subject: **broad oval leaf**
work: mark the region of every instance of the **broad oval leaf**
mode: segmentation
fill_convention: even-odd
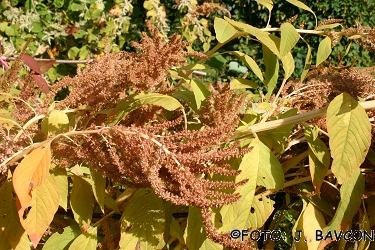
[[[90,185],[87,181],[82,178],[78,176],[73,176],[73,186],[70,198],[70,203],[74,216],[75,221],[79,224],[81,228],[85,231],[89,228],[92,217],[94,206],[94,199],[92,190]]]
[[[328,107],[327,114],[327,126],[329,137],[329,143],[333,160],[331,170],[337,178],[339,183],[341,184],[348,180],[355,170],[358,169],[365,159],[371,143],[371,126],[365,111],[361,105],[347,93],[342,93],[331,101]]]
[[[22,220],[24,210],[28,207],[31,201],[32,197],[32,191],[43,184],[46,179],[48,175],[51,164],[51,157],[50,142],[42,145],[38,148],[34,150],[22,160],[20,164],[16,168],[13,175],[13,186],[19,202],[20,207],[18,207],[19,216]]]
[[[59,110],[54,110],[49,114],[48,119],[48,134],[54,134],[56,135],[61,133],[68,132],[69,128],[69,119],[67,115],[63,112]]]
[[[324,228],[323,233],[325,234],[329,231],[333,232],[334,231],[344,230],[351,221],[357,212],[361,204],[362,197],[365,187],[365,181],[364,177],[361,172],[360,169],[356,169],[349,179],[344,183],[342,185],[340,189],[340,195],[341,199],[338,206],[335,214],[331,222]],[[318,249],[323,249],[323,247],[330,243],[330,239],[326,241],[321,241]]]
[[[83,233],[75,239],[71,245],[70,244],[69,250],[96,250],[97,248],[97,228],[95,227],[91,227],[88,231]]]
[[[165,229],[165,220],[164,205],[162,199],[157,196],[152,189],[139,189],[130,200],[123,213],[121,219],[121,236],[119,245],[121,250],[135,249],[139,241],[140,249],[155,249],[163,238],[163,233]]]
[[[221,18],[215,17],[214,24],[214,28],[216,36],[216,38],[220,43],[224,43],[234,35],[237,31],[234,27],[225,20]]]
[[[256,186],[259,185],[266,187],[268,189],[279,189],[283,188],[284,182],[284,175],[280,163],[267,146],[265,146],[259,139],[255,139],[251,142],[250,147],[253,147],[252,151],[246,154],[243,158],[239,167],[240,173],[236,178],[236,182],[248,179],[247,183],[237,188],[237,191],[242,197],[236,202],[232,204],[223,206],[220,211],[222,217],[223,227],[219,230],[224,231],[229,231],[235,228],[257,228],[265,222],[273,210],[273,202],[266,197],[262,197],[260,201],[254,196]],[[248,213],[251,209],[254,213]]]
[[[314,15],[316,22],[316,26],[317,24],[317,19],[316,15],[308,6],[301,2],[297,0],[288,0],[286,1],[298,7],[308,11]]]
[[[229,53],[236,55],[247,67],[251,69],[256,76],[263,82],[264,80],[263,75],[261,70],[253,58],[252,58],[246,54],[243,53],[239,51],[234,51]]]
[[[331,44],[331,38],[327,36],[327,37],[322,40],[319,44],[317,54],[316,62],[316,66],[320,65],[320,64],[328,58],[332,51]]]
[[[30,203],[31,208],[29,211],[25,220],[21,219],[21,223],[25,229],[35,249],[40,240],[51,223],[58,208],[60,200],[59,189],[52,175],[48,175],[45,181],[39,187],[32,191],[32,199]]]
[[[300,37],[298,33],[292,24],[288,23],[283,23],[280,28],[281,33],[280,50],[280,54],[281,58],[282,58],[289,53],[294,46],[295,46],[298,41]]]

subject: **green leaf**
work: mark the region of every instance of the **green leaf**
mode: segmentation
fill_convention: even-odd
[[[200,109],[201,105],[203,105],[206,99],[211,93],[202,82],[198,80],[188,79],[187,82],[191,85],[194,94],[197,107],[197,109]]]
[[[278,78],[279,66],[278,58],[265,46],[262,46],[263,50],[263,58],[266,69],[265,72],[265,78],[264,83],[267,87],[267,96],[266,94],[267,99],[269,99],[273,93],[274,88],[275,89],[277,82]]]
[[[320,65],[320,64],[328,58],[332,51],[331,44],[331,38],[327,36],[319,43],[319,45],[317,53],[316,66]]]
[[[59,188],[60,198],[60,202],[59,204],[66,212],[67,210],[68,196],[68,186],[69,188],[67,173],[66,169],[61,167],[54,166],[51,172],[52,176],[53,175],[56,182]]]
[[[258,84],[257,84],[253,81],[241,78],[236,78],[232,80],[231,79],[230,85],[231,89],[236,89],[251,88],[255,88],[259,87]]]
[[[63,112],[59,110],[53,110],[48,117],[48,135],[53,134],[57,135],[69,131],[69,119],[67,115]]]
[[[371,126],[365,111],[361,105],[347,93],[342,93],[331,101],[328,107],[327,114],[327,126],[329,137],[329,143],[333,160],[331,170],[337,178],[339,183],[341,184],[348,180],[357,168],[358,169],[365,159],[371,143]]]
[[[180,89],[173,93],[172,96],[177,99],[183,100],[186,104],[188,104],[191,109],[193,109],[194,112],[198,113],[198,111],[196,103],[194,94],[192,91],[182,88],[180,88]]]
[[[97,228],[95,227],[90,227],[87,232],[83,233],[74,240],[73,242],[70,246],[68,250],[96,250],[97,248]]]
[[[152,189],[139,189],[130,200],[123,213],[121,219],[121,236],[119,245],[121,250],[135,249],[139,241],[140,249],[155,249],[163,238],[163,234],[165,227],[165,222],[164,205],[162,199],[157,196]]]
[[[237,31],[234,27],[225,20],[221,18],[215,17],[214,22],[214,28],[216,36],[216,38],[220,43],[224,43],[232,37]]]
[[[43,27],[41,23],[39,22],[32,22],[32,27],[31,32],[34,33],[38,33],[42,31],[43,31]]]
[[[62,8],[64,5],[64,0],[54,0],[53,3],[53,5],[57,8]]]
[[[305,61],[305,63],[303,71],[301,75],[301,82],[305,79],[309,70],[311,66],[312,58],[312,51],[311,47],[307,42],[306,44],[308,49]]]
[[[268,9],[269,11],[270,13],[273,7],[273,3],[272,0],[256,0],[256,2],[262,5]]]
[[[189,250],[221,250],[224,248],[220,244],[213,242],[209,239],[207,237],[205,228],[203,226],[201,213],[199,209],[195,207],[189,207],[189,208],[187,225],[184,236],[186,244]]]
[[[247,67],[251,69],[258,78],[263,82],[264,80],[263,75],[259,67],[255,61],[254,59],[253,59],[249,56],[239,51],[234,51],[229,53],[236,55]]]
[[[13,249],[22,250],[30,250],[30,246],[28,237],[20,222],[19,217],[17,213],[16,202],[13,198],[12,191],[12,184],[10,181],[6,180],[2,185],[0,189],[1,204],[0,209],[0,233],[6,238],[8,243]]]
[[[67,250],[68,248],[67,246],[78,236],[81,234],[80,228],[79,228],[78,224],[73,223],[71,226],[65,227],[63,233],[59,234],[61,233],[56,232],[50,236],[44,245],[42,250]]]
[[[308,11],[312,13],[314,16],[317,24],[317,18],[315,14],[308,6],[301,2],[297,0],[288,0],[286,1],[298,7]]]
[[[106,181],[106,177],[104,176],[100,173],[96,171],[91,167],[90,166],[91,179],[91,183],[93,192],[96,199],[104,215],[105,196]]]
[[[365,180],[360,170],[361,169],[356,169],[349,179],[344,183],[342,185],[340,189],[340,195],[341,199],[334,216],[332,220],[328,225],[323,231],[325,235],[329,231],[333,232],[334,231],[344,230],[351,221],[357,212],[360,206],[362,197],[365,187]],[[322,241],[320,245],[324,246],[330,243],[328,241]]]
[[[69,9],[73,11],[83,11],[85,7],[83,5],[75,3],[72,3],[69,5]]]
[[[89,228],[92,217],[94,205],[94,199],[92,191],[90,184],[79,176],[73,176],[73,187],[71,193],[70,199],[70,203],[74,217],[75,221],[79,224],[81,228],[85,231]]]
[[[309,165],[311,175],[314,188],[316,193],[320,196],[320,188],[325,178],[327,172],[330,165],[330,157],[329,150],[322,140],[318,138],[314,138],[313,134],[313,130],[308,126],[304,126],[304,133],[308,143]]]
[[[80,50],[78,49],[80,48],[73,46],[75,47],[71,47],[68,51],[67,54],[69,59],[72,60],[74,60],[78,55]]]
[[[245,32],[254,36],[265,46],[271,51],[279,58],[281,58],[280,56],[279,49],[277,45],[271,38],[269,33],[261,30],[261,29],[254,27],[250,25],[239,22],[234,21],[226,17],[224,17],[225,20],[238,29],[242,30]]]
[[[283,23],[280,28],[281,33],[280,50],[280,54],[281,58],[287,55],[296,44],[298,41],[300,37],[298,33],[292,24],[288,23]]]

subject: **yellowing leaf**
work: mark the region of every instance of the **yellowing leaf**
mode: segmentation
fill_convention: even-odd
[[[288,23],[283,23],[280,28],[281,32],[280,50],[280,54],[281,58],[282,58],[287,55],[296,44],[298,41],[300,37],[298,33],[292,24]]]
[[[185,232],[184,236],[186,244],[189,250],[221,250],[224,248],[220,244],[213,242],[209,239],[207,237],[205,228],[203,226],[201,213],[199,209],[195,207],[189,207],[187,226]]]
[[[30,250],[29,240],[25,231],[20,222],[17,212],[16,203],[13,198],[12,191],[12,183],[9,181],[5,181],[2,185],[0,189],[1,204],[0,207],[0,233],[7,241],[12,248],[18,250]],[[4,245],[0,245],[1,248]]]
[[[264,83],[267,87],[267,96],[266,94],[267,99],[269,99],[273,93],[273,91],[275,88],[277,83],[279,72],[279,65],[278,58],[270,51],[268,47],[264,46],[262,46],[263,50],[263,58],[266,69],[265,72],[265,78]]]
[[[156,249],[156,247],[163,238],[163,234],[165,227],[165,217],[163,201],[150,189],[139,189],[130,200],[123,213],[121,219],[121,236],[119,245],[121,250],[135,249],[139,241],[140,249]]]
[[[75,239],[71,245],[70,246],[68,250],[96,250],[97,248],[97,228],[95,227],[91,227],[87,232],[83,233]]]
[[[31,192],[41,185],[44,182],[48,175],[51,163],[51,156],[50,143],[47,143],[34,150],[22,160],[20,164],[16,168],[13,175],[13,184],[14,190],[17,196],[20,206],[18,210],[20,218],[22,218],[24,210],[28,207],[31,201],[32,197]]]
[[[305,61],[305,63],[303,71],[301,75],[301,82],[305,79],[309,70],[311,66],[312,58],[312,51],[311,47],[307,42],[306,44],[308,49]]]
[[[50,236],[44,245],[42,250],[57,250],[66,249],[66,248],[75,238],[81,234],[81,231],[78,225],[78,224],[73,223],[71,226],[65,227],[63,233],[56,232]]]
[[[197,109],[200,109],[201,106],[206,99],[211,93],[210,92],[203,83],[197,80],[189,79],[188,82],[191,86],[193,90],[194,95],[197,107]]]
[[[318,138],[314,138],[312,129],[306,125],[304,128],[304,133],[308,143],[309,149],[308,148],[309,159],[310,171],[312,179],[313,184],[316,192],[320,197],[320,188],[326,175],[328,169],[330,164],[330,159],[329,150],[322,140]]]
[[[315,207],[312,203],[309,203],[303,213],[303,227],[304,239],[305,239],[307,243],[308,249],[314,250],[318,248],[320,241],[316,241],[316,230],[323,230],[323,229],[326,225],[325,220],[321,211]]]
[[[316,61],[316,66],[320,65],[320,64],[328,58],[332,51],[331,44],[331,38],[327,36],[327,37],[322,40],[319,44]]]
[[[119,102],[116,107],[111,113],[116,115],[115,119],[111,120],[110,124],[114,124],[120,121],[124,117],[132,111],[146,104],[150,104],[160,106],[166,109],[171,111],[180,108],[182,109],[183,107],[179,101],[174,98],[170,96],[157,93],[140,93],[129,97],[124,100]]]
[[[48,117],[48,134],[58,134],[66,132],[69,130],[69,119],[67,115],[63,112],[59,110],[53,110]]]
[[[365,181],[360,169],[356,169],[349,179],[344,183],[342,185],[340,189],[340,195],[341,199],[335,214],[331,222],[324,228],[323,233],[324,235],[329,231],[333,232],[335,230],[337,231],[345,229],[351,221],[358,210],[360,205],[365,186]],[[330,243],[330,238],[326,241],[321,241],[318,249],[323,249],[323,247]]]
[[[328,24],[320,26],[314,29],[317,30],[332,29],[336,27],[341,26],[341,24],[339,23],[331,23],[333,24]]]
[[[67,210],[68,196],[68,179],[66,169],[64,168],[59,167],[55,166],[52,171],[51,174],[53,174],[55,180],[59,188],[60,198],[60,202],[59,204],[66,212]]]
[[[278,47],[275,43],[270,37],[270,33],[263,31],[260,29],[244,23],[237,22],[226,17],[224,17],[225,20],[238,29],[242,30],[245,32],[254,36],[265,46],[276,55],[276,56],[280,58],[280,55]]]
[[[221,18],[216,17],[214,21],[214,29],[216,34],[216,38],[220,43],[224,43],[234,35],[237,31],[233,26],[223,19]]]
[[[317,24],[317,18],[315,14],[308,6],[301,2],[297,0],[288,0],[286,1],[298,7],[308,11],[312,13],[314,16]]]
[[[106,178],[100,173],[96,171],[90,167],[91,179],[91,183],[93,192],[96,199],[103,213],[104,213],[105,198]]]
[[[25,229],[35,249],[38,244],[44,233],[47,229],[52,221],[57,210],[60,202],[59,189],[52,175],[48,175],[45,181],[38,187],[32,191],[32,199],[30,203],[31,208],[29,211],[25,220],[21,219],[21,224]]]
[[[252,88],[257,88],[258,86],[258,84],[257,84],[253,81],[241,78],[236,78],[232,80],[231,79],[230,85],[231,89],[235,89]]]
[[[254,139],[249,146],[253,147],[252,151],[245,155],[242,160],[239,169],[241,172],[236,178],[236,182],[246,179],[249,181],[244,185],[237,188],[237,191],[241,196],[240,200],[232,204],[223,206],[220,211],[222,217],[223,227],[219,229],[224,232],[239,228],[259,228],[267,219],[273,210],[273,201],[264,196],[260,201],[254,196],[256,186],[259,185],[266,187],[268,189],[281,189],[284,184],[284,177],[281,165],[268,147],[263,144],[259,139]]]
[[[347,93],[342,93],[331,101],[328,107],[327,114],[327,126],[329,137],[329,143],[333,160],[331,170],[337,178],[339,183],[341,184],[348,180],[357,168],[358,169],[365,159],[371,143],[371,126],[365,111],[361,105]]]
[[[234,51],[230,53],[233,54],[237,56],[247,67],[251,69],[256,76],[263,82],[264,80],[263,75],[259,67],[255,61],[254,59],[247,55],[239,51]]]
[[[271,12],[272,8],[273,8],[273,4],[272,0],[256,0],[256,2],[264,6],[265,7]]]
[[[89,228],[92,217],[94,205],[94,199],[92,190],[90,184],[79,176],[73,176],[73,186],[70,198],[70,203],[74,216],[75,221],[79,224],[81,228],[85,231]]]
[[[283,56],[281,60],[282,62],[282,66],[284,70],[285,74],[284,75],[284,80],[286,81],[293,73],[295,69],[295,63],[292,55],[289,51],[284,57]]]

